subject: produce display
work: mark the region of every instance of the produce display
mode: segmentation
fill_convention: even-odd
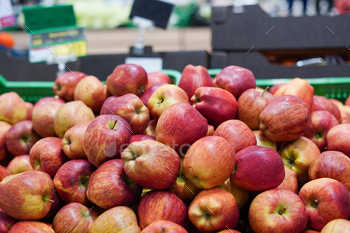
[[[15,91],[0,95],[0,232],[19,233],[33,232],[80,233],[193,233],[236,233],[240,232],[265,233],[299,233],[304,232],[339,233],[350,232],[350,160],[350,97],[344,102],[315,95],[313,86],[303,79],[296,78],[287,83],[264,88],[257,87],[254,75],[250,70],[236,66],[227,66],[212,79],[205,67],[189,65],[185,67],[178,85],[171,84],[171,78],[162,72],[147,73],[141,66],[133,64],[117,65],[103,84],[97,77],[77,71],[70,71],[58,77],[53,88],[55,96],[42,98],[33,105],[24,101]]]

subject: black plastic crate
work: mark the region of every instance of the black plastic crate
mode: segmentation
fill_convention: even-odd
[[[300,67],[294,66],[287,66],[271,64],[263,54],[259,52],[231,52],[217,51],[212,53],[211,58],[210,64],[210,68],[223,68],[230,65],[235,65],[250,69],[253,73],[256,79],[270,79],[293,78],[297,77],[302,78],[310,78],[333,77],[349,77],[350,71],[350,64],[327,65],[323,66],[315,66],[317,65]]]
[[[244,13],[233,13],[233,6],[221,7],[214,7],[211,20],[212,40],[212,50],[222,50],[247,51],[251,49],[254,51],[258,50],[313,49],[342,48],[350,47],[350,14],[346,14],[334,16],[321,16],[281,17],[270,17],[267,13],[263,11],[259,5],[254,5],[250,6],[244,6]]]

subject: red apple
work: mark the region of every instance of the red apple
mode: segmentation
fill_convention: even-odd
[[[350,157],[350,142],[349,144],[350,138],[350,124],[342,124],[335,126],[329,130],[326,138],[327,144],[327,150],[332,150],[339,151]]]
[[[1,95],[0,96],[0,121],[5,121],[11,124],[15,124],[28,118],[28,111],[25,102],[17,93],[13,92],[9,92]]]
[[[148,108],[150,113],[155,120],[158,120],[162,113],[168,108],[172,105],[176,104],[177,103],[189,103],[189,99],[185,91],[183,90],[179,87],[175,85],[169,84],[165,84],[160,87],[156,90],[154,92],[149,99],[147,105]]]
[[[280,153],[283,161],[286,166],[297,173],[297,179],[300,184],[304,184],[309,180],[308,173],[309,166],[311,165],[320,154],[320,151],[316,145],[310,140],[305,137],[300,137],[298,140],[291,142],[285,144]]]
[[[238,100],[238,106],[237,119],[243,121],[250,129],[255,130],[259,129],[260,120],[259,119],[260,114],[265,107],[273,100],[276,98],[273,95],[266,91],[260,92],[254,89],[249,89],[242,93]]]
[[[188,206],[180,199],[174,194],[170,192],[166,191],[151,191],[143,195],[138,206],[137,211],[137,215],[140,228],[143,229],[153,222],[160,220],[166,220],[171,221],[182,226],[182,227],[186,227],[188,220],[187,214]]]
[[[31,164],[34,170],[46,172],[48,174],[53,178],[59,169],[68,159],[65,155],[61,147],[61,139],[52,137],[48,137],[40,140],[35,144],[30,151],[29,155]]]
[[[143,133],[146,129],[149,123],[150,117],[149,112],[147,108],[137,96],[133,94],[128,94],[118,97],[112,96],[108,98],[103,104],[100,114],[102,115],[107,114],[113,114],[121,117],[125,119],[129,124],[133,133],[139,134]]]
[[[316,94],[313,98],[313,102],[314,102],[313,106],[312,111],[324,110],[329,112],[334,115],[334,116],[338,121],[340,124],[341,120],[341,114],[339,109],[336,104],[333,103],[323,96],[316,96]]]
[[[184,69],[181,76],[178,86],[184,90],[189,98],[190,98],[194,95],[197,88],[202,87],[208,87],[212,88],[214,86],[211,78],[206,68],[202,66],[199,66],[187,65]]]
[[[235,155],[235,151],[230,143],[225,139],[221,137],[215,136],[207,136],[196,141],[190,148],[187,152],[185,157],[183,161],[183,172],[186,178],[190,180],[193,184],[202,189],[208,189],[212,188],[221,184],[229,178],[232,172],[235,168],[236,160]]]
[[[145,92],[148,81],[147,74],[145,70],[141,66],[134,64],[121,64],[114,69],[112,74],[107,77],[106,83],[108,90],[113,96],[121,96],[130,93],[139,96]]]
[[[92,164],[85,160],[77,159],[79,160],[75,160],[69,161],[62,165],[55,175],[54,180],[54,185],[60,198],[66,203],[76,202],[84,205],[88,205],[89,203],[86,193],[88,188],[89,181],[91,174],[95,171],[95,167]]]
[[[42,222],[36,221],[19,221],[11,227],[11,229],[7,232],[10,233],[40,233],[55,233],[55,231],[47,224]]]
[[[322,229],[321,233],[339,233],[350,232],[350,222],[349,220],[341,219],[336,219],[327,223]]]
[[[6,135],[8,131],[11,127],[11,125],[10,124],[6,122],[0,121],[0,161],[4,160],[8,155],[9,153],[6,147]]]
[[[156,127],[157,121],[155,120],[150,120],[149,123],[148,127],[146,129],[143,133],[145,135],[154,136],[155,138],[156,134]]]
[[[289,95],[282,95],[271,102],[264,108],[259,117],[260,121],[260,125],[259,128],[266,137],[271,141],[277,142],[284,141],[292,141],[297,139],[303,135],[309,125],[309,111],[306,104],[299,98],[295,96]]]
[[[175,181],[179,172],[181,163],[179,155],[171,148],[159,142],[151,140],[143,140],[145,141],[133,142],[122,152],[121,158],[124,164],[124,170],[129,177],[137,183],[144,187],[155,189],[168,189]]]
[[[277,90],[281,87],[287,83],[278,83],[280,84],[276,84],[272,86],[269,90],[269,94],[270,92],[273,96]]]
[[[258,87],[258,86],[254,89],[260,92],[264,92],[266,90],[261,87]],[[269,87],[266,88],[266,89],[267,90]]]
[[[59,138],[63,138],[64,135],[67,130],[80,123],[85,121],[89,121],[94,119],[95,117],[93,111],[88,107],[81,101],[73,101],[63,105],[57,112],[57,113],[54,118],[54,129],[56,133]]]
[[[298,188],[297,173],[289,168],[290,167],[285,166],[285,177],[283,181],[277,188],[286,189],[291,191],[297,194],[298,194]]]
[[[339,108],[345,105],[339,100],[330,98],[331,99],[327,99],[333,103]]]
[[[256,87],[256,83],[255,78],[252,72],[248,69],[237,66],[227,66],[219,73],[216,76],[213,82],[215,87],[223,88],[234,95],[236,99],[238,99],[242,93],[248,89]]]
[[[54,128],[54,118],[59,109],[66,103],[61,99],[53,97],[45,97],[41,99],[34,105],[32,119],[33,128],[40,136],[45,137],[56,137],[56,134]]]
[[[173,105],[166,109],[159,119],[157,123],[156,130],[156,137],[157,141],[164,143],[179,152],[180,155],[183,156],[183,147],[186,147],[203,137],[206,136],[208,128],[207,120],[192,106],[186,103],[178,103]]]
[[[129,142],[132,134],[130,130],[130,125],[121,117],[115,115],[111,115],[101,115],[91,122],[87,128],[84,135],[84,150],[86,154],[88,159],[93,165],[97,167],[101,165],[105,161],[120,157],[121,152],[125,149]]]
[[[16,174],[21,173],[27,171],[32,171],[33,169],[30,163],[30,160],[29,155],[19,155],[21,156],[17,156],[11,160],[7,167],[7,172],[8,170],[9,174]]]
[[[254,232],[267,233],[275,233],[279,232],[288,233],[297,233],[302,232],[307,225],[308,221],[308,216],[303,202],[297,194],[289,190],[283,189],[273,189],[264,192],[255,197],[250,206],[249,213],[249,223]]]
[[[153,85],[148,88],[147,89],[140,97],[141,100],[146,107],[147,105],[149,100],[153,93],[160,87],[166,84],[167,83],[158,83]]]
[[[32,121],[28,120],[24,120],[13,125],[8,131],[6,135],[6,147],[10,153],[16,156],[24,154],[28,154],[33,145],[40,139],[40,136],[33,130],[32,125]]]
[[[154,136],[139,134],[135,134],[131,136],[130,143],[131,145],[131,143],[145,140],[156,140],[156,137]]]
[[[263,133],[259,130],[254,130],[253,133],[255,135],[257,143],[256,144],[256,145],[266,147],[271,148],[277,151],[277,146],[275,142],[269,141]]]
[[[131,208],[124,206],[119,206],[110,209],[101,214],[93,223],[89,230],[90,233],[109,232],[115,232],[140,233],[141,230],[137,223],[137,219],[135,214]]]
[[[238,106],[237,102],[234,96],[230,93],[220,88],[206,87],[200,87],[195,90],[194,94],[191,99],[191,103],[208,121],[208,123],[212,125],[216,128],[222,123],[228,120],[235,119]]]
[[[147,74],[148,78],[148,82],[146,86],[146,90],[147,90],[154,85],[157,84],[161,83],[166,84],[171,84],[171,80],[169,76],[167,74],[160,72],[152,72]]]
[[[70,71],[63,74],[56,78],[55,83],[53,87],[53,92],[61,98],[68,102],[69,101],[73,101],[74,99],[74,92],[77,84],[87,75],[84,73],[76,71]]]
[[[231,182],[235,185],[249,191],[263,191],[268,189],[275,188],[280,185],[283,181],[285,176],[284,165],[282,160],[280,156],[277,151],[270,148],[263,147],[259,146],[250,146],[243,149],[236,154],[236,166],[234,170],[231,175]]]
[[[341,108],[339,108],[341,116],[341,124],[345,124],[350,123],[350,115],[349,111],[345,110],[342,106]]]
[[[17,220],[9,216],[9,215],[2,211],[0,211],[0,231],[1,233],[5,233],[9,231],[12,226],[17,222]]]
[[[146,228],[142,230],[142,233],[183,233],[187,233],[187,231],[181,226],[171,221],[163,220],[160,220],[156,221],[147,226]]]
[[[313,180],[305,184],[301,189],[299,193],[300,197],[304,203],[308,216],[309,224],[313,229],[317,230],[321,230],[326,224],[332,220],[340,218],[343,219],[347,219],[350,215],[350,196],[349,191],[343,184],[336,180],[328,178],[321,178],[319,179]]]
[[[336,151],[326,151],[321,153],[310,166],[308,170],[308,174],[311,181],[312,180],[322,178],[331,178],[337,180],[343,184],[350,191],[350,158],[344,154],[340,152]]]
[[[188,216],[190,220],[196,227],[201,232],[216,232],[225,229],[230,228],[234,228],[238,224],[239,216],[240,216],[239,209],[234,197],[228,192],[220,188],[213,188],[213,189],[201,191],[190,204],[188,212]]]
[[[141,195],[142,191],[142,187],[129,178],[125,172],[123,168],[123,163],[121,159],[114,159],[104,163],[91,175],[90,180],[87,191],[87,196],[89,200],[101,207],[107,209],[117,206],[128,206],[134,203]]]
[[[243,149],[249,146],[256,145],[257,141],[255,136],[251,130],[246,124],[239,120],[230,120],[221,124],[215,131],[213,135],[215,136],[219,136],[224,138],[231,143],[231,144],[236,152],[238,152]]]
[[[250,197],[250,193],[252,192],[243,189],[235,185],[233,185],[230,179],[230,178],[223,183],[219,186],[218,187],[223,189],[231,193],[234,197],[236,201],[239,208],[240,209],[242,209],[248,202]]]
[[[344,105],[339,108],[349,113],[350,115],[350,106]]]
[[[344,105],[338,108],[341,109],[345,111],[350,114],[350,106]]]
[[[312,112],[313,106],[314,87],[311,85],[305,80],[298,78],[294,78],[293,80],[280,87],[274,94],[275,97],[277,97],[285,95],[292,95],[298,97],[303,101],[305,102],[310,113]]]
[[[52,223],[52,226],[56,233],[79,232],[83,233],[84,232],[89,232],[89,230],[94,221],[97,219],[98,215],[91,207],[91,209],[79,203],[70,203],[59,210],[59,211],[55,216]]]
[[[27,109],[28,114],[27,119],[28,120],[32,120],[32,113],[34,105],[33,104],[29,102],[25,102],[25,105]]]
[[[0,165],[0,182],[6,177],[9,175],[9,174],[6,169],[5,167],[4,169],[4,167]]]
[[[45,173],[37,171],[29,171],[18,174],[7,176],[0,184],[0,208],[10,216],[19,220],[38,220],[44,217],[49,211],[51,207],[54,188],[51,178]]]
[[[74,93],[74,100],[76,101],[80,100],[84,102],[88,107],[92,109],[92,111],[96,113],[100,112],[103,103],[107,98],[107,91],[106,87],[99,79],[94,76],[87,76],[83,79],[76,85]]]
[[[311,120],[310,124],[305,133],[304,136],[308,138],[316,144],[320,150],[320,151],[324,151],[326,147],[326,139],[328,131],[335,126],[339,124],[338,120],[329,112],[324,110],[319,110],[311,113]]]
[[[87,159],[87,157],[84,150],[84,136],[86,129],[91,122],[92,121],[84,121],[74,126],[65,132],[65,134],[61,142],[61,145],[64,152],[67,157],[71,159]]]

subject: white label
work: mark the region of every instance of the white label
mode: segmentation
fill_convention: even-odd
[[[13,11],[11,1],[9,0],[0,0],[0,28],[11,26],[15,25],[16,21]]]
[[[52,47],[54,46],[49,46],[45,47],[30,49],[29,52],[29,60],[31,63],[35,63],[45,61],[49,58],[47,57],[51,57],[53,56],[52,52],[54,48]]]
[[[141,66],[145,69],[147,73],[161,71],[163,68],[163,62],[162,58],[144,57],[128,57],[125,59],[125,63],[128,64],[136,64]]]

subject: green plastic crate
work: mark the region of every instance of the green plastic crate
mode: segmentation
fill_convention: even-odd
[[[49,81],[7,81],[4,77],[0,75],[0,94],[8,92],[12,92],[12,91],[17,93],[26,101],[34,103],[43,97],[52,96],[54,95],[52,88],[55,82]],[[165,69],[161,71],[168,75],[171,79],[174,84],[178,85],[181,75],[180,71]]]
[[[29,81],[7,81],[4,77],[0,75],[0,94],[13,91],[16,92],[26,101],[34,103],[41,98],[54,95],[52,88],[55,82],[43,81],[39,82]],[[350,77],[331,77],[327,78],[319,78],[305,79],[314,87],[315,91],[315,95],[326,96],[324,97],[337,99],[343,101],[350,95]],[[292,79],[256,79],[257,86],[264,88],[267,86],[272,86],[276,84],[289,82]],[[178,85],[181,77],[181,73],[179,71],[167,69],[165,69],[161,71],[170,76],[172,83]],[[222,70],[220,69],[209,69],[208,71],[211,76],[214,77]]]
[[[306,79],[314,88],[314,95],[324,96],[327,98],[332,98],[337,99],[344,102],[346,98],[350,95],[350,77],[329,77],[325,78],[314,78]],[[257,79],[256,82],[257,86],[264,88],[268,86],[271,87],[276,84],[285,83],[290,81],[293,79]],[[208,69],[209,73],[213,78],[222,70],[220,69]]]

